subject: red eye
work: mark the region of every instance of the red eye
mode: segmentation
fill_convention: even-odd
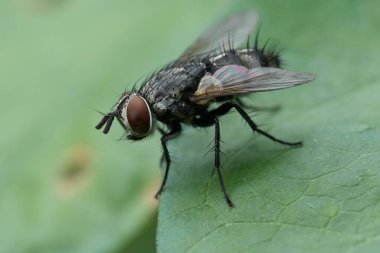
[[[141,136],[143,136],[147,135],[150,130],[151,126],[151,114],[148,106],[145,100],[139,96],[135,95],[136,96],[132,96],[128,104],[127,109],[127,119],[130,127],[136,135]]]

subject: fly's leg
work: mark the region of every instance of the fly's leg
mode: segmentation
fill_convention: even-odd
[[[289,142],[281,140],[258,128],[258,127],[244,110],[241,106],[233,102],[229,102],[231,103],[231,107],[234,107],[239,113],[243,118],[249,125],[252,130],[278,143],[285,145],[291,146],[293,147],[302,146],[302,142]]]
[[[159,163],[161,168],[164,166],[165,158],[164,152],[163,151],[160,158],[160,162]],[[165,135],[166,133],[161,127],[157,127],[157,130],[162,134],[160,135]]]
[[[227,113],[231,108],[231,107],[227,105],[229,103],[226,103],[217,108],[206,113],[206,114],[199,118],[194,119],[192,123],[193,125],[201,127],[206,127],[214,125],[215,127],[214,150],[215,153],[214,168],[217,172],[218,177],[223,194],[226,202],[229,207],[235,207],[231,200],[227,192],[224,182],[223,176],[221,172],[220,159],[220,129],[218,116],[221,116]]]
[[[223,104],[217,108],[207,113],[210,115],[221,116],[227,113],[233,108],[235,108],[238,112],[249,125],[252,130],[276,142],[285,145],[291,146],[293,147],[302,146],[302,142],[290,142],[284,141],[279,139],[260,129],[253,121],[240,105],[235,102],[231,101],[232,102],[227,102]]]
[[[214,125],[215,127],[215,169],[217,172],[222,191],[224,195],[225,200],[229,207],[233,207],[234,206],[228,195],[224,182],[220,166],[220,130],[218,117],[223,115],[229,112],[234,107],[244,119],[248,123],[252,130],[274,141],[285,145],[294,146],[298,146],[302,145],[302,142],[288,142],[280,140],[273,136],[258,128],[258,127],[240,105],[234,102],[226,102],[215,109],[205,113],[205,114],[198,118],[195,118],[192,122],[193,126],[206,127]]]
[[[166,145],[169,140],[174,138],[178,136],[181,131],[181,127],[180,124],[175,124],[168,133],[164,134],[163,135],[161,138],[161,142],[163,149],[163,157],[166,163],[166,169],[165,167],[164,177],[160,187],[158,191],[155,196],[156,200],[157,199],[164,189],[168,176],[170,166],[171,162],[170,155],[168,149]]]
[[[220,129],[218,116],[214,118],[215,132],[215,169],[216,169],[221,188],[222,191],[224,195],[225,200],[228,206],[231,208],[234,206],[228,195],[224,182],[223,177],[221,172],[220,163]]]

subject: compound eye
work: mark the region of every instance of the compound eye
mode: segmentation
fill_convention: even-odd
[[[130,127],[133,132],[133,135],[140,136],[144,136],[148,135],[149,131],[151,130],[152,122],[152,118],[150,110],[148,105],[146,101],[141,97],[137,95],[135,95],[131,97],[129,102],[127,106],[127,119]]]

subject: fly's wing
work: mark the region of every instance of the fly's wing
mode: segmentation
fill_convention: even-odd
[[[268,91],[288,88],[309,82],[315,79],[315,74],[303,72],[297,72],[276,68],[262,67],[250,69],[237,65],[228,65],[219,69],[211,76],[206,76],[202,79],[196,92],[189,99],[194,102],[199,102],[203,100],[209,100],[213,98],[225,96],[244,94],[248,93]]]
[[[247,40],[250,33],[256,28],[258,21],[258,16],[256,12],[252,10],[248,10],[250,11],[241,12],[234,15],[211,27],[209,29],[202,33],[200,37],[181,55],[180,59],[185,59],[195,55],[201,54],[218,48],[228,48],[234,45],[240,45]]]

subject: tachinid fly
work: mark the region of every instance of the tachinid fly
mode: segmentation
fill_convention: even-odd
[[[163,149],[163,155],[166,165],[163,181],[156,195],[157,198],[163,190],[168,177],[171,161],[166,142],[180,135],[182,123],[198,127],[215,126],[215,167],[225,199],[229,207],[234,207],[228,195],[223,179],[220,166],[220,135],[219,118],[234,108],[248,124],[252,130],[276,142],[290,146],[302,145],[302,142],[289,142],[281,140],[260,129],[249,116],[245,110],[245,106],[239,96],[249,93],[277,90],[291,87],[310,82],[315,78],[315,74],[285,70],[280,67],[281,61],[278,53],[258,47],[257,37],[254,45],[241,48],[237,48],[233,46],[242,44],[256,27],[258,21],[257,14],[253,11],[246,11],[235,15],[210,28],[205,32],[176,60],[154,73],[144,81],[140,89],[123,93],[111,112],[105,115],[95,128],[100,129],[104,127],[103,133],[108,134],[115,117],[128,134],[127,138],[131,140],[140,140],[151,134],[157,129],[162,133],[161,142]],[[217,107],[212,109],[209,105],[218,103]],[[169,131],[164,131],[162,126],[166,126]]]

